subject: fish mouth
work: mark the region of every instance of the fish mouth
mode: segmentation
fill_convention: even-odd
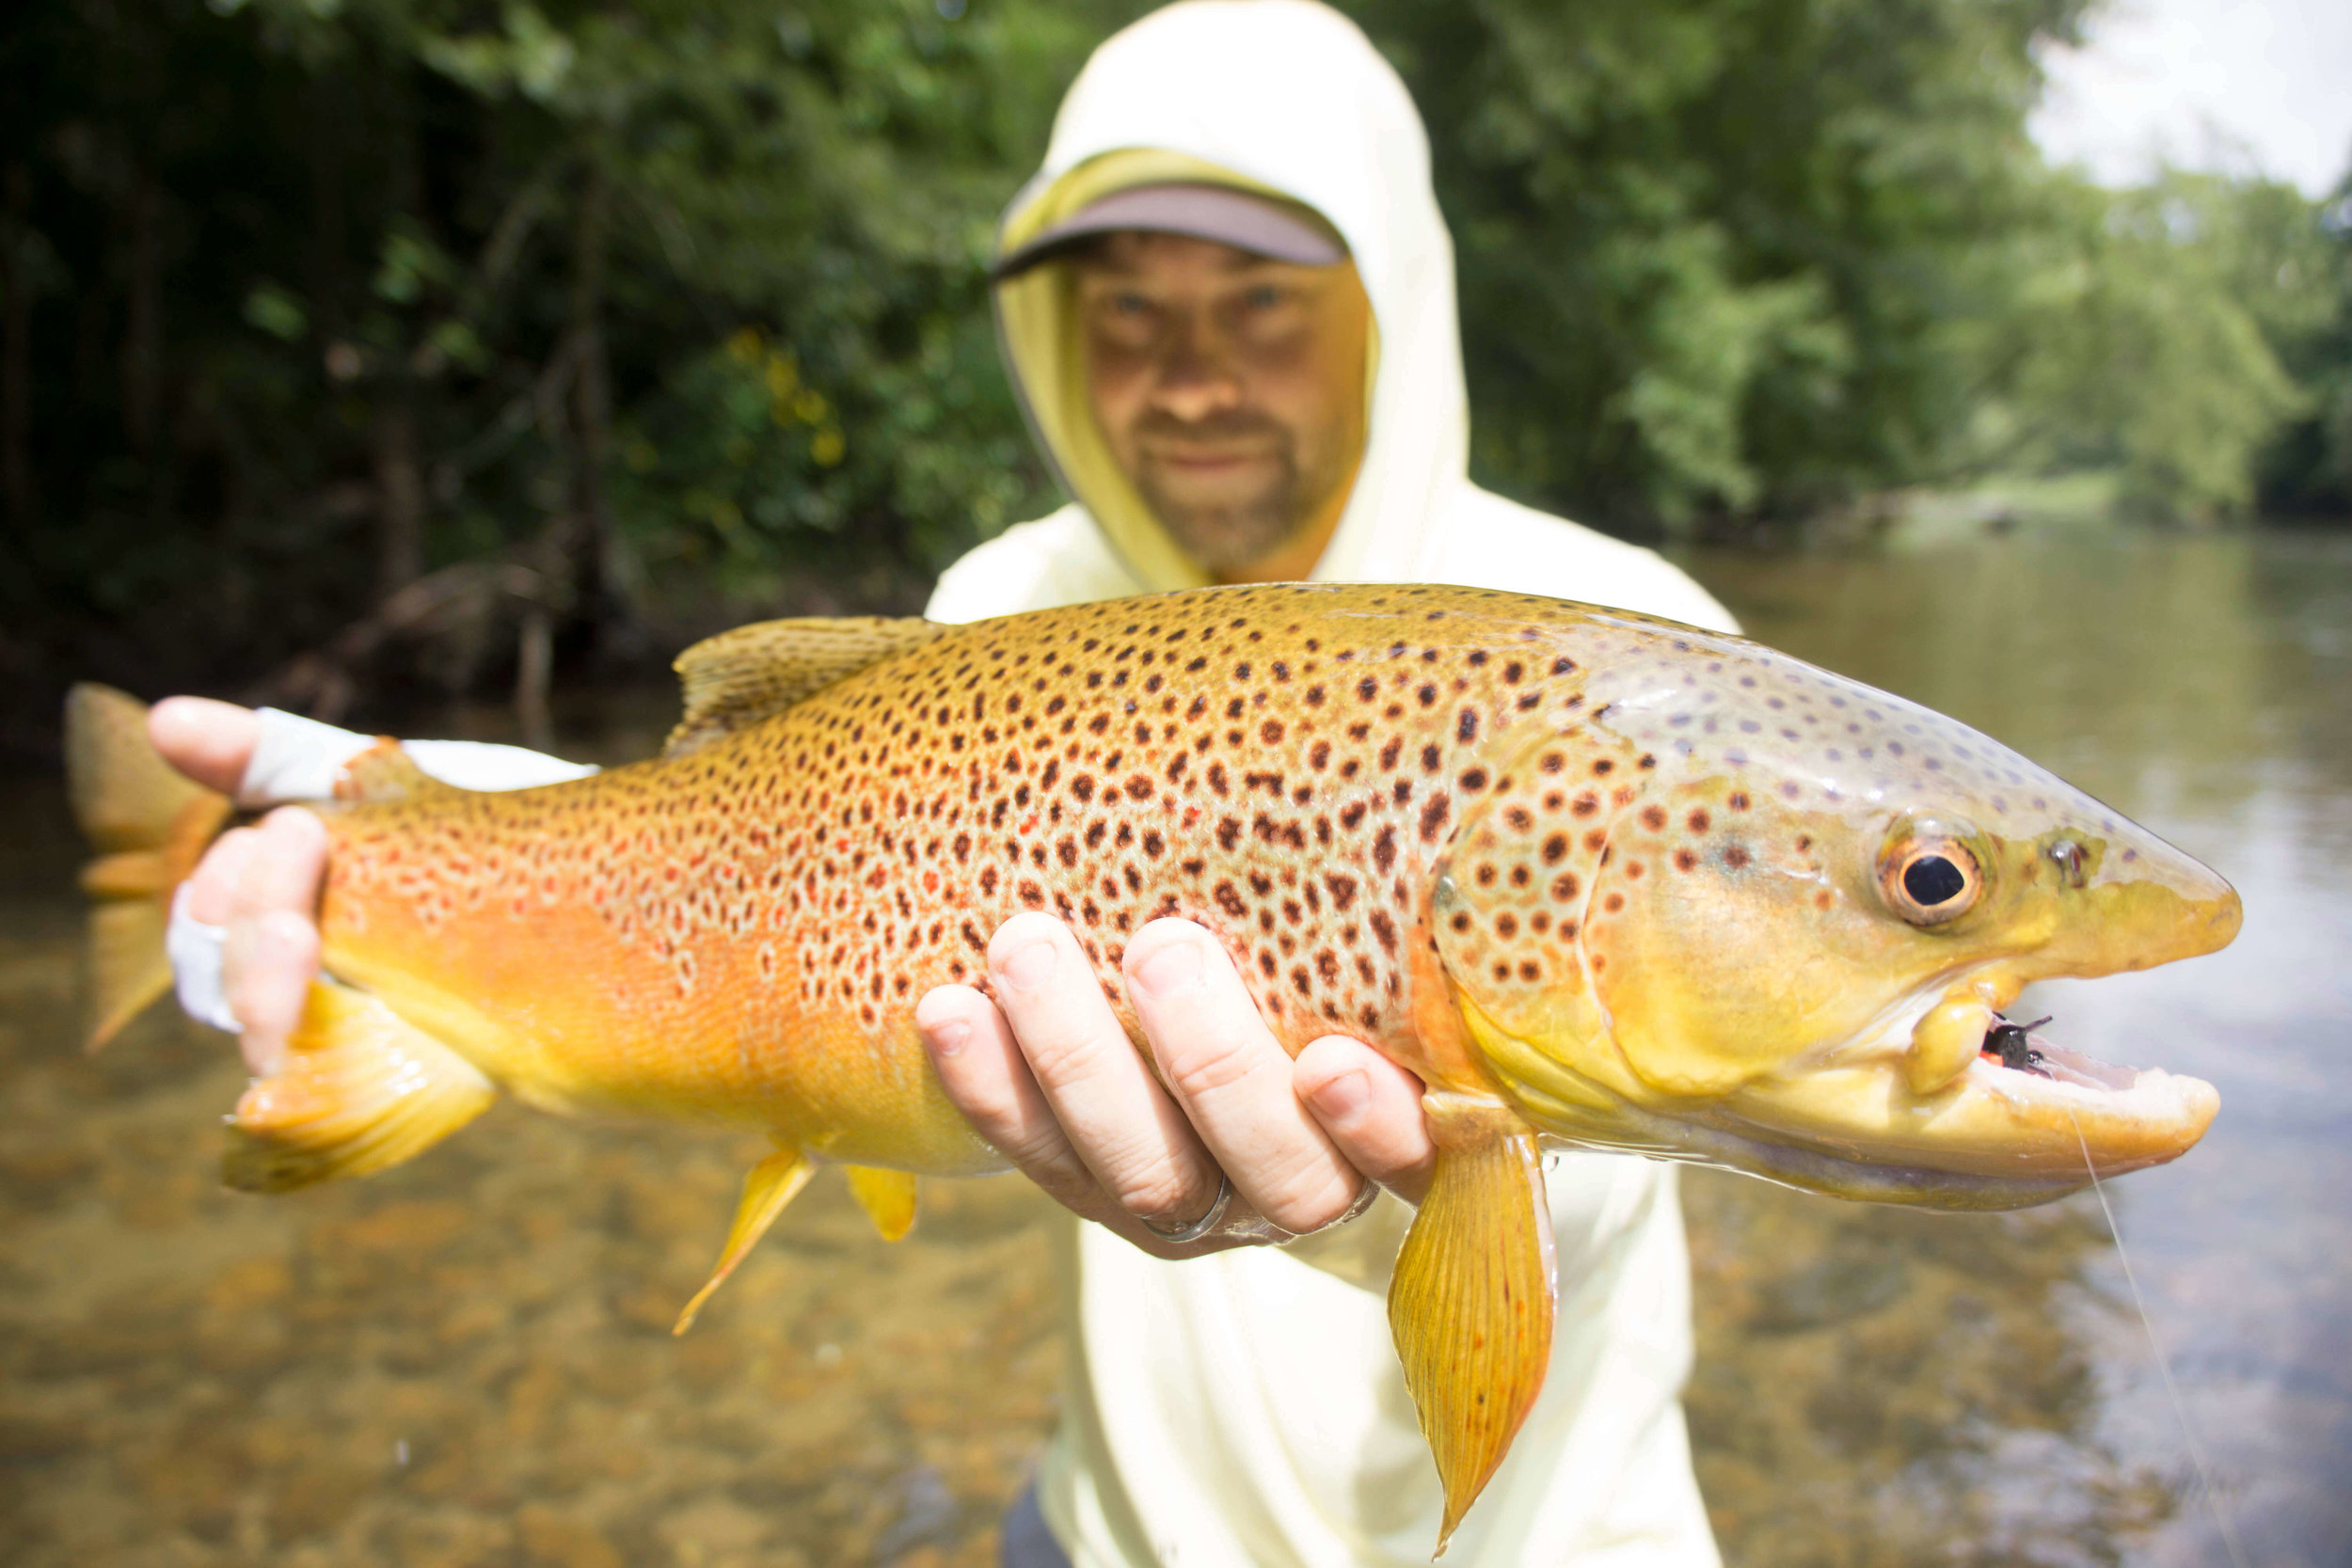
[[[1837,1196],[1965,1208],[2011,1207],[2049,1200],[2090,1183],[2176,1159],[2199,1142],[2218,1109],[2218,1092],[2205,1081],[2162,1069],[2110,1063],[2063,1046],[2032,1026],[2019,1024],[1989,1006],[1972,1055],[1939,1083],[1919,1086],[1915,1062],[1920,1026],[1951,994],[1942,988],[1918,996],[1861,1040],[1844,1043],[1758,1079],[1692,1113],[1692,1123],[1725,1141],[1756,1173]]]
[[[2010,1022],[1989,1006],[1972,1055],[1930,1088],[1913,1087],[1913,1036],[1952,990],[1941,983],[1911,997],[1851,1039],[1832,1044],[1717,1097],[1696,1098],[1642,1093],[1634,1099],[1498,1028],[1482,1013],[1472,1026],[1510,1096],[1550,1142],[1721,1165],[1826,1196],[1953,1210],[2011,1210],[2052,1201],[2090,1183],[2176,1159],[2201,1138],[2219,1106],[2214,1086],[2191,1076],[2104,1062]]]

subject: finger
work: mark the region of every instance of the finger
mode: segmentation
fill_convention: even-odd
[[[219,701],[192,697],[168,697],[149,710],[148,729],[151,741],[168,763],[194,781],[222,794],[235,795],[242,782],[257,742],[260,721],[252,710]]]
[[[1122,958],[1130,996],[1169,1089],[1238,1192],[1272,1223],[1297,1233],[1315,1229],[1343,1214],[1362,1190],[1362,1179],[1300,1101],[1294,1087],[1292,1061],[1266,1026],[1229,956],[1202,927],[1184,920],[1162,920],[1144,927]]]
[[[914,1018],[926,1049],[949,1099],[980,1136],[1057,1201],[1087,1218],[1101,1218],[1115,1205],[1066,1137],[1001,1011],[984,995],[970,987],[944,986],[931,990],[918,1003]]]
[[[1159,1087],[1111,1009],[1088,959],[1065,926],[1046,914],[1027,912],[1005,923],[991,940],[987,962],[996,999],[1043,1094],[1073,1147],[1111,1196],[1127,1212],[1165,1229],[1198,1219],[1216,1198],[1219,1176],[1184,1115]]]
[[[230,924],[279,911],[294,911],[309,917],[316,904],[326,863],[327,842],[326,826],[314,813],[297,806],[285,806],[273,811],[256,826],[251,849],[236,883],[230,910]]]
[[[264,1074],[274,1069],[301,1011],[319,962],[320,938],[312,916],[326,866],[326,829],[313,814],[294,806],[273,811],[256,829],[230,902],[224,956],[224,989],[231,1009],[244,1026],[240,1040],[250,1067]]]
[[[205,925],[224,927],[229,923],[237,887],[260,838],[257,830],[240,827],[224,834],[207,851],[188,879],[187,916]]]
[[[225,990],[231,1010],[243,1026],[238,1040],[249,1070],[258,1076],[271,1076],[282,1064],[286,1043],[300,1020],[320,958],[321,941],[317,927],[309,918],[293,911],[279,910],[232,925],[224,955]]]
[[[1436,1152],[1422,1104],[1422,1081],[1362,1042],[1345,1036],[1329,1036],[1309,1043],[1292,1066],[1292,1084],[1298,1097],[1353,1167],[1417,1205],[1426,1193]]]

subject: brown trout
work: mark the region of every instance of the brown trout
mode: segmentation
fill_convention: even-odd
[[[2032,979],[2131,970],[2220,948],[2238,928],[2238,898],[2217,876],[2029,762],[1949,719],[1734,637],[1539,597],[1432,587],[1291,585],[1213,589],[944,626],[918,621],[789,621],[742,627],[682,657],[688,712],[660,758],[547,788],[483,795],[434,784],[388,742],[351,764],[342,802],[319,806],[333,846],[320,912],[326,967],[283,1069],[240,1100],[225,1170],[232,1186],[276,1191],[396,1164],[478,1115],[501,1086],[547,1109],[662,1116],[761,1130],[778,1149],[753,1172],[707,1296],[820,1164],[841,1164],[886,1236],[912,1223],[915,1178],[999,1170],[932,1077],[912,1015],[929,987],[984,980],[983,947],[1000,921],[1033,909],[1068,922],[1137,1041],[1119,967],[1125,941],[1151,919],[1184,916],[1219,935],[1287,1050],[1343,1029],[1421,1075],[1440,1155],[1394,1270],[1389,1309],[1405,1371],[1446,1489],[1448,1535],[1503,1455],[1544,1376],[1556,1291],[1539,1168],[1545,1140],[1713,1163],[1836,1196],[1974,1210],[2028,1205],[2185,1151],[2215,1115],[2217,1095],[2201,1081],[2097,1063],[2021,1035],[1999,1015]],[[103,858],[89,872],[105,1030],[160,993],[161,902],[228,812],[140,752],[135,702],[86,688],[70,709],[76,794]]]

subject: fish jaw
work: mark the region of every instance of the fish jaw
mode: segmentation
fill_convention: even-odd
[[[2220,1097],[2210,1083],[2163,1070],[2112,1066],[2028,1036],[2041,1060],[2035,1070],[2018,1070],[1982,1054],[1931,1094],[1916,1093],[1906,1081],[1898,1036],[1874,1048],[1828,1052],[1820,1063],[1789,1068],[1719,1097],[1677,1096],[1631,1085],[1620,1074],[1587,1075],[1543,1044],[1516,1037],[1464,998],[1460,1005],[1467,1031],[1516,1105],[1550,1139],[1567,1145],[1713,1164],[1831,1196],[1961,1211],[2007,1210],[2053,1201],[2088,1184],[2174,1160],[2199,1142],[2217,1111]],[[1930,995],[1910,1011],[1919,1017],[1938,999]]]

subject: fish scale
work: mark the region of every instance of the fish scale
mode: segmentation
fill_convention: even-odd
[[[452,797],[432,790],[329,816],[331,873],[321,917],[332,969],[395,995],[425,968],[533,1037],[514,1065],[483,1064],[504,1081],[552,1068],[539,1098],[575,1105],[644,1099],[771,1126],[856,1158],[888,1161],[878,1146],[943,1113],[912,1025],[912,1004],[934,984],[986,984],[982,953],[997,924],[1028,909],[1067,920],[1130,1027],[1118,968],[1128,938],[1155,917],[1193,918],[1222,938],[1286,1049],[1344,1028],[1405,1060],[1419,1061],[1404,942],[1459,803],[1545,793],[1481,760],[1581,702],[1579,663],[1545,646],[1554,602],[1480,591],[1401,588],[1343,594],[1282,587],[1085,606],[959,629],[682,758],[614,769],[562,789]]]
[[[477,795],[433,783],[389,741],[347,766],[320,911],[325,967],[281,1063],[239,1101],[226,1176],[269,1192],[396,1164],[481,1113],[501,1086],[550,1109],[664,1116],[760,1130],[772,1139],[682,1329],[822,1162],[848,1164],[851,1189],[887,1239],[914,1223],[916,1179],[1002,1168],[948,1101],[913,1026],[917,1000],[935,985],[988,986],[985,949],[1003,921],[1034,910],[1068,923],[1123,1026],[1144,1047],[1120,968],[1129,942],[1152,919],[1194,919],[1224,943],[1276,1041],[1294,1053],[1326,1032],[1354,1034],[1421,1077],[1434,1157],[1390,1284],[1390,1317],[1406,1379],[1445,1487],[1442,1542],[1495,1469],[1544,1379],[1556,1292],[1539,1139],[1708,1161],[1833,1195],[1963,1209],[2018,1207],[2183,1153],[2218,1103],[2198,1081],[2092,1062],[2042,1037],[2015,1050],[2000,1013],[2031,980],[2145,967],[2226,944],[2241,911],[2222,879],[2062,781],[1952,720],[1738,639],[1598,608],[1469,588],[1290,585],[1211,589],[942,626],[913,621],[782,621],[723,634],[682,657],[688,712],[660,758],[543,789]],[[68,712],[77,802],[104,857],[87,870],[103,1032],[168,986],[159,944],[172,885],[228,814],[132,744],[144,714],[131,699],[85,689]]]

